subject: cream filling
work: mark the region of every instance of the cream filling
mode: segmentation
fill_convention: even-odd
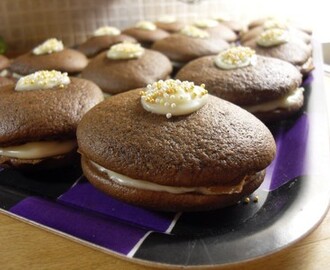
[[[139,44],[132,43],[126,42],[124,42],[111,46],[107,53],[107,57],[110,59],[116,60],[125,59],[132,59],[141,57],[144,53],[144,48]]]
[[[34,90],[47,89],[52,88],[57,86],[64,87],[64,85],[66,85],[70,83],[70,79],[67,73],[62,73],[58,71],[53,70],[51,71],[39,71],[26,76],[20,78],[16,84],[15,90],[18,91],[25,91]]]
[[[262,103],[258,105],[244,107],[246,110],[252,113],[272,111],[278,109],[284,109],[289,108],[293,105],[300,101],[303,95],[304,90],[305,89],[301,87],[296,89],[282,98],[267,102]]]
[[[130,177],[120,174],[105,168],[98,164],[92,161],[90,161],[93,166],[99,171],[103,173],[107,174],[108,179],[110,179],[116,183],[123,186],[128,187],[144,190],[147,190],[159,192],[165,192],[174,194],[197,193],[207,195],[215,195],[228,194],[239,193],[242,191],[245,181],[245,176],[237,185],[229,186],[223,185],[208,187],[182,187],[170,186],[162,185],[143,180],[134,179]]]
[[[36,55],[49,54],[56,52],[62,51],[64,48],[62,41],[56,39],[56,38],[52,38],[45,41],[45,42],[34,48],[32,52]]]
[[[11,146],[5,147],[0,148],[0,155],[3,156],[21,159],[40,159],[55,156],[66,154],[70,152],[78,146],[76,140],[67,140],[65,141],[49,141],[31,142],[20,145]]]
[[[101,27],[94,31],[94,36],[101,36],[106,35],[115,36],[120,34],[121,32],[118,28],[109,26],[103,26],[105,27]]]
[[[9,75],[9,71],[6,69],[2,70],[0,73],[0,77],[7,77]]]
[[[166,115],[167,119],[173,116],[184,115],[189,114],[198,110],[206,104],[208,96],[208,92],[204,89],[204,85],[200,86],[196,86],[193,82],[183,81],[170,79],[165,81],[161,80],[152,84],[148,84],[144,91],[141,92],[141,103],[144,109],[150,112],[158,114]]]

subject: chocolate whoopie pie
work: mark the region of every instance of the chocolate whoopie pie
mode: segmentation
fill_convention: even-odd
[[[106,26],[104,27],[99,28],[93,33],[95,34],[91,37],[85,42],[81,44],[77,47],[77,50],[81,52],[87,56],[88,58],[93,57],[99,53],[106,50],[111,46],[115,44],[125,42],[129,42],[133,43],[137,40],[127,35],[121,34],[121,31],[114,27]]]
[[[21,78],[16,84],[11,84],[0,87],[0,165],[34,170],[35,169],[48,169],[72,164],[73,157],[77,157],[76,150],[77,146],[76,141],[76,132],[77,124],[85,113],[95,105],[103,100],[103,96],[101,90],[92,82],[82,79],[69,77],[64,73],[54,71],[40,71]]]
[[[53,38],[47,40],[43,43],[35,48],[31,51],[14,59],[9,68],[11,72],[13,72],[21,76],[30,74],[37,71],[44,70],[57,70],[62,72],[66,72],[73,75],[78,73],[87,66],[88,60],[85,55],[80,52],[79,51],[67,48],[64,48],[62,41]]]
[[[144,46],[146,47],[150,47],[155,41],[160,40],[168,36],[169,34],[168,32],[161,29],[157,27],[154,23],[147,21],[140,21],[133,27],[123,30],[122,33],[133,37],[140,43]]]
[[[216,20],[208,19],[201,19],[194,22],[195,26],[206,31],[212,36],[217,37],[215,38],[220,38],[227,41],[228,42],[232,42],[237,41],[238,37],[234,31],[227,26],[222,23],[220,23]]]
[[[263,32],[255,39],[249,40],[241,44],[250,47],[255,50],[257,54],[281,59],[290,63],[297,67],[302,74],[305,75],[307,74],[314,68],[312,60],[312,47],[299,38],[292,35],[287,31],[282,29],[274,28],[275,29],[270,29]]]
[[[85,68],[81,74],[81,76],[94,82],[105,92],[109,94],[117,94],[129,90],[145,86],[146,84],[151,83],[160,79],[166,79],[172,71],[172,66],[168,58],[161,53],[151,50],[142,48],[140,44],[125,43],[121,43],[112,46],[108,52],[103,52],[90,61],[89,65]]]
[[[161,29],[170,33],[174,33],[180,31],[185,25],[186,24],[181,21],[177,20],[174,16],[164,15],[157,19],[158,20],[153,23],[157,26],[157,28]]]
[[[176,66],[181,66],[186,63],[196,58],[208,55],[214,55],[225,49],[229,47],[229,44],[224,40],[220,38],[212,36],[207,32],[193,26],[186,26],[178,33],[173,34],[168,37],[161,40],[157,41],[153,44],[152,49],[159,51],[167,56],[172,62]]]
[[[242,107],[252,113],[263,121],[272,121],[286,118],[298,112],[303,105],[304,98],[303,93],[303,88],[299,88],[302,82],[302,76],[298,70],[291,64],[285,61],[278,59],[256,55],[254,51],[247,47],[233,47],[222,52],[217,56],[208,56],[197,59],[189,63],[180,70],[176,77],[176,79],[193,81],[197,84],[205,83],[209,93],[229,101]]]
[[[145,88],[129,91],[106,100],[87,113],[78,125],[77,134],[79,150],[82,156],[82,166],[84,174],[93,185],[102,191],[118,199],[149,208],[168,211],[195,211],[215,209],[234,204],[245,196],[252,193],[263,181],[266,168],[274,158],[275,150],[274,139],[265,125],[250,113],[229,102],[207,94],[206,90],[189,82],[169,80],[152,83]]]

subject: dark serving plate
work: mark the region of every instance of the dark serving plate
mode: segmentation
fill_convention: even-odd
[[[186,266],[205,266],[235,263],[267,255],[284,248],[302,238],[319,224],[327,211],[330,199],[329,142],[328,122],[323,81],[321,47],[315,43],[314,50],[314,60],[316,68],[304,82],[306,102],[303,112],[299,116],[269,126],[275,137],[277,146],[277,157],[267,169],[266,179],[261,187],[250,196],[251,202],[247,204],[242,202],[222,210],[200,213],[168,213],[152,211],[123,203],[105,195],[90,185],[82,175],[79,166],[65,170],[34,174],[26,174],[10,169],[1,169],[0,174],[0,211],[55,232],[98,249],[141,263]],[[259,197],[258,202],[253,202],[255,195]]]

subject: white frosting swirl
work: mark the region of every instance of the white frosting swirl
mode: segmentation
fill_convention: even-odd
[[[144,48],[139,44],[132,43],[126,42],[124,42],[111,46],[107,53],[107,57],[111,59],[117,60],[122,59],[132,59],[141,57],[144,53]]]
[[[189,114],[196,111],[206,104],[208,96],[208,91],[204,89],[205,85],[197,86],[192,82],[169,79],[165,81],[161,80],[147,86],[144,91],[141,91],[141,102],[144,109],[150,112],[165,115],[168,119],[172,116],[176,116]]]
[[[118,28],[109,26],[103,26],[105,27],[101,27],[94,31],[94,36],[101,36],[105,35],[114,36],[119,35],[121,32]]]
[[[155,24],[149,21],[142,21],[138,22],[135,26],[137,28],[145,30],[152,31],[156,30],[156,28],[157,28]]]
[[[164,23],[168,23],[168,24],[176,22],[176,18],[174,16],[168,15],[164,15],[160,17],[157,20],[157,22]]]
[[[279,45],[288,42],[289,38],[289,32],[285,30],[276,28],[272,28],[265,31],[260,34],[257,39],[257,44],[263,47],[269,47]]]
[[[219,26],[219,22],[215,20],[211,19],[199,19],[194,22],[194,25],[200,28],[209,28],[216,27],[218,24]]]
[[[32,52],[36,55],[49,54],[56,52],[62,51],[64,48],[62,41],[56,39],[56,38],[52,38],[47,40],[38,46],[34,48]]]
[[[236,47],[232,47],[219,53],[215,58],[214,62],[217,67],[221,69],[233,69],[245,67],[251,65],[255,65],[257,60],[256,54],[255,51],[248,47],[238,46]]]
[[[67,73],[62,73],[58,71],[53,70],[51,71],[39,71],[29,75],[20,78],[16,84],[15,90],[18,91],[23,91],[36,90],[47,89],[52,88],[57,86],[62,87],[70,83],[70,79]]]
[[[209,37],[209,33],[194,26],[189,25],[191,26],[186,26],[182,29],[181,29],[180,33],[184,35],[189,36],[195,38],[207,38]]]

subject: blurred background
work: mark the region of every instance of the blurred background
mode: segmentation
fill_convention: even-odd
[[[166,14],[172,14],[184,21],[188,21],[198,18],[212,18],[219,15],[228,17],[232,19],[247,22],[254,19],[267,16],[274,16],[291,19],[300,22],[313,28],[315,36],[320,42],[330,42],[330,36],[330,12],[325,3],[328,1],[320,0],[309,1],[303,0],[196,0],[98,0],[91,1],[85,0],[0,0],[0,34],[7,43],[10,50],[20,51],[29,49],[50,37],[56,37],[62,40],[67,47],[83,42],[96,28],[106,25],[116,26],[122,29],[132,25],[140,20],[145,19],[154,21],[159,17]]]

